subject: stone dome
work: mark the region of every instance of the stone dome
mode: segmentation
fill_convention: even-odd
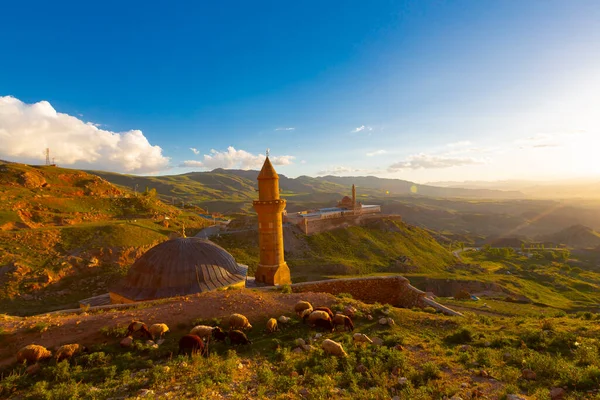
[[[244,285],[248,267],[237,263],[232,255],[222,248],[211,241],[194,237],[172,239],[155,246],[142,255],[131,267],[124,280],[110,292],[112,302],[124,302],[139,301],[194,294],[232,285]]]

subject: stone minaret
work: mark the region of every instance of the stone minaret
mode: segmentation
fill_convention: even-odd
[[[356,189],[354,183],[352,186],[352,206],[354,210],[356,207]]]
[[[256,282],[271,285],[291,284],[290,270],[284,259],[283,232],[282,227],[282,213],[287,202],[279,197],[279,178],[267,155],[263,166],[258,176],[259,200],[253,201],[253,206],[258,215],[259,246],[260,260],[255,276]]]

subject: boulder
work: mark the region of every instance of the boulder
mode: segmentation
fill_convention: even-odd
[[[133,337],[131,336],[127,336],[127,337],[121,340],[120,345],[122,347],[127,348],[132,346],[133,342]]]
[[[562,400],[566,394],[566,392],[563,388],[557,387],[550,389],[550,396],[551,400]]]
[[[522,372],[522,377],[527,380],[536,380],[537,377],[535,372],[529,369],[523,369]]]

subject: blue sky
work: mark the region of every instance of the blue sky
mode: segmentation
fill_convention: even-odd
[[[600,175],[595,146],[600,144],[600,4],[596,1],[471,1],[217,2],[191,2],[174,5],[156,2],[9,2],[0,16],[1,59],[0,68],[0,136],[0,158],[34,163],[47,145],[60,165],[108,169],[122,172],[168,174],[219,167],[256,168],[266,148],[270,148],[278,171],[289,176],[333,174],[344,175],[373,175],[419,181],[528,178],[547,179]]]

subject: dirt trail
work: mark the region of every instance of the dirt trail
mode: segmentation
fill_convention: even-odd
[[[307,300],[314,304],[330,306],[335,302],[335,297],[326,293],[304,293],[282,294],[278,292],[244,290],[209,292],[191,296],[176,298],[169,302],[136,309],[113,310],[91,314],[45,315],[0,321],[0,327],[9,334],[0,338],[0,367],[6,366],[16,361],[15,356],[18,349],[29,344],[39,344],[51,349],[67,343],[80,343],[88,346],[118,340],[108,338],[100,333],[100,328],[109,327],[126,326],[133,320],[142,320],[148,324],[157,323],[166,323],[173,331],[179,323],[191,324],[195,318],[223,318],[222,326],[226,326],[226,317],[233,313],[241,313],[247,316],[251,323],[280,315],[293,313],[293,307],[298,300]],[[47,323],[48,329],[43,332],[32,332],[31,328],[40,323]]]

